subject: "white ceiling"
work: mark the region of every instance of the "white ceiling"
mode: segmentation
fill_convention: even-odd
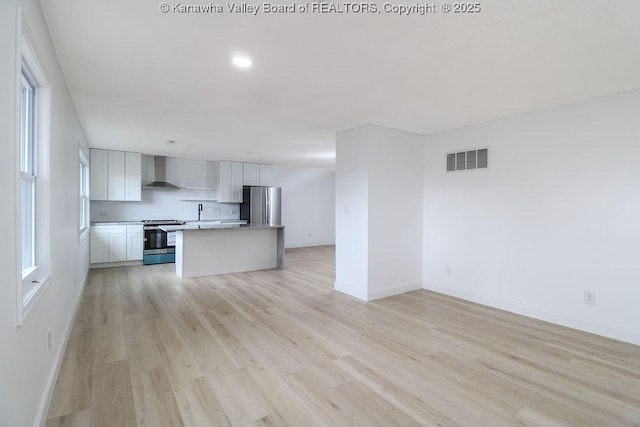
[[[159,13],[159,0],[41,0],[58,55],[90,146],[180,157],[270,162],[282,165],[333,167],[335,153],[335,133],[367,122],[426,134],[521,113],[574,102],[640,87],[640,2],[633,0],[495,0],[482,2],[482,12],[475,15],[436,14],[421,16],[334,14],[312,14],[268,15]],[[231,65],[231,55],[241,51],[252,57],[255,66],[242,72]],[[209,4],[190,0],[185,4]]]

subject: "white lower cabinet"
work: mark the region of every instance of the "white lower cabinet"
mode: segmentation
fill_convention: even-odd
[[[144,234],[142,225],[127,225],[127,242],[126,255],[127,261],[141,260],[143,259],[144,241]]]
[[[127,242],[126,231],[122,232],[109,234],[109,262],[121,262],[127,260],[126,254]]]
[[[91,225],[90,260],[91,264],[110,263],[141,260],[143,255],[143,242],[144,234],[142,225]]]
[[[110,235],[96,232],[95,228],[93,225],[91,228],[90,243],[90,261],[92,264],[109,262],[109,236]]]

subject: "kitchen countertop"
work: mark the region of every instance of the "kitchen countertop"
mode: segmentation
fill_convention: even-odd
[[[202,225],[219,224],[224,225],[227,223],[235,224],[243,220],[231,219],[215,219],[213,220],[203,220],[199,221],[191,220],[184,220],[185,225],[193,225],[204,224]],[[90,226],[111,225],[144,225],[144,221],[140,220],[138,221],[97,221],[91,222]]]
[[[224,224],[226,223],[218,224],[208,224],[188,223],[181,225],[171,225],[159,226],[160,229],[167,232],[177,231],[194,230],[207,230],[230,229],[274,229],[285,228],[281,225],[279,226],[263,225],[241,224]]]
[[[105,221],[103,222],[98,221],[94,222],[91,222],[91,226],[108,225],[143,225],[142,221]]]

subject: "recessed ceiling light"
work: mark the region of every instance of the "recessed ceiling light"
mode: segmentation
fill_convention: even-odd
[[[237,56],[233,57],[232,61],[234,65],[240,68],[248,68],[252,66],[252,61],[249,57],[245,56]]]
[[[168,143],[170,144],[174,144],[177,142],[174,140],[169,140]]]

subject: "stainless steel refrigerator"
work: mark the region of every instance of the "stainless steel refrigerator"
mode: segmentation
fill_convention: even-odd
[[[282,225],[281,220],[281,187],[243,186],[243,202],[240,206],[240,219],[247,220],[249,224],[258,225]]]

